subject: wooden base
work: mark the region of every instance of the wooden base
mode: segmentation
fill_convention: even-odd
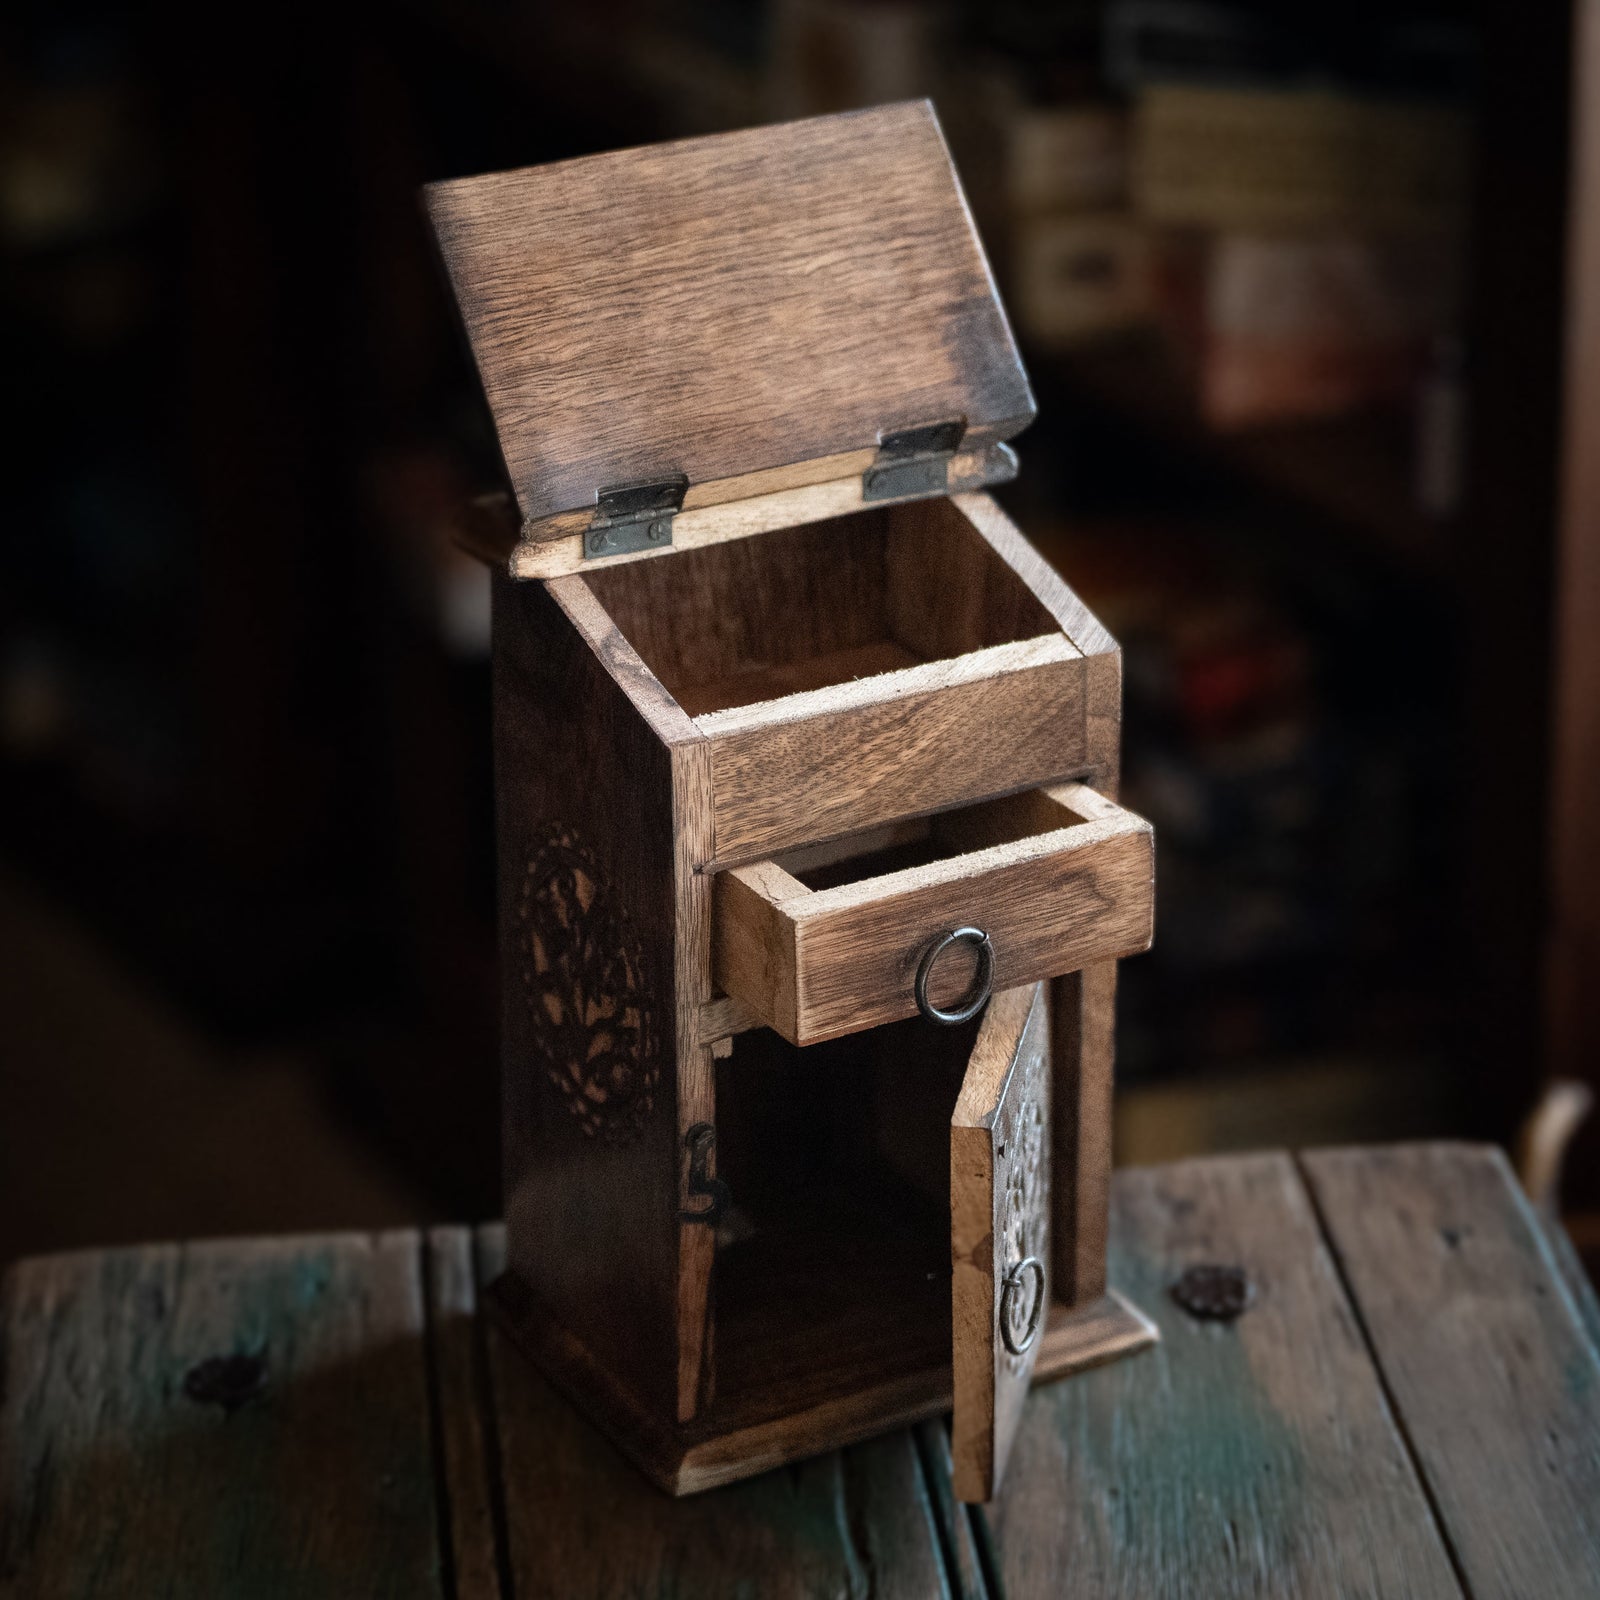
[[[745,1405],[716,1404],[688,1425],[676,1426],[644,1405],[545,1312],[509,1272],[491,1284],[486,1296],[498,1323],[510,1340],[660,1488],[679,1497],[747,1478],[795,1460],[851,1444],[951,1410],[953,1377],[948,1362],[783,1412],[781,1394],[766,1394],[759,1418]],[[1155,1324],[1113,1290],[1081,1311],[1052,1305],[1033,1379],[1036,1384],[1095,1367],[1155,1344],[1160,1336]]]

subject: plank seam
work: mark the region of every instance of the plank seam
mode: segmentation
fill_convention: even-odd
[[[910,1430],[919,1483],[925,1502],[945,1580],[944,1589],[946,1597],[962,1595],[960,1568],[954,1548],[952,1531],[949,1527],[945,1513],[946,1498],[940,1491],[937,1462],[933,1459],[926,1438],[926,1429],[943,1426],[937,1418],[928,1422],[915,1424]],[[987,1600],[987,1596],[976,1596],[973,1600]]]
[[[1377,1379],[1383,1403],[1403,1447],[1462,1595],[1468,1600],[1477,1600],[1419,1451],[1384,1366],[1373,1335],[1360,1304],[1314,1180],[1300,1151],[1293,1151],[1291,1159],[1328,1252],[1339,1283],[1360,1334]]]
[[[489,1332],[483,1295],[485,1274],[480,1229],[471,1230],[471,1256],[474,1293],[474,1314],[470,1349],[472,1386],[482,1420],[483,1452],[497,1576],[502,1600],[515,1600],[515,1580],[511,1552],[503,1466],[504,1455],[490,1367]]]
[[[459,1586],[456,1566],[447,1455],[444,1439],[443,1409],[434,1278],[427,1229],[417,1229],[418,1268],[422,1295],[423,1323],[422,1340],[430,1455],[432,1461],[441,1587],[446,1600],[457,1600]]]

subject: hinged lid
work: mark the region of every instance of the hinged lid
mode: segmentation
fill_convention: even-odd
[[[995,448],[1033,419],[1034,401],[931,104],[920,101],[431,185],[426,202],[483,382],[528,540],[566,539],[618,521],[604,508],[620,492],[682,484],[678,501],[623,520],[623,539],[670,542],[673,514],[855,478],[861,499],[944,492],[950,460],[963,462],[956,488],[1008,474],[1009,453]]]

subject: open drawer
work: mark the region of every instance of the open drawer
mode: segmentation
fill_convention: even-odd
[[[1148,823],[1081,784],[1062,783],[777,856],[718,874],[714,895],[713,972],[720,989],[793,1044],[806,1045],[917,1013],[939,1022],[974,1013],[988,994],[1147,949],[1153,920],[1153,833]]]

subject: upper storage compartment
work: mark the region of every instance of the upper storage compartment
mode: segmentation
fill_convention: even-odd
[[[650,562],[608,567],[552,581],[551,590],[603,654],[627,692],[671,695],[709,748],[715,867],[1080,773],[1091,767],[1089,722],[1097,707],[1091,663],[1103,663],[1117,671],[1109,639],[987,495],[965,495],[883,507]]]
[[[979,486],[1012,475],[1015,460],[1002,444],[1034,417],[1031,392],[931,105],[922,101],[435,184],[426,203],[481,376],[524,527],[515,571],[548,578],[598,560],[622,560],[763,531],[872,504]]]

